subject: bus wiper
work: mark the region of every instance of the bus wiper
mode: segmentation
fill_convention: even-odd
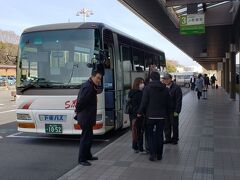
[[[74,64],[72,68],[71,74],[67,85],[69,85],[73,76],[74,69],[77,68],[78,68],[78,64]]]
[[[24,86],[21,87],[23,88],[20,92],[22,93],[27,90],[30,89],[34,88],[43,87],[52,88],[51,84],[49,82],[45,81],[46,82],[38,81],[37,79],[37,81],[29,83],[28,85]]]
[[[35,88],[40,86],[36,83],[31,83],[26,86],[22,86],[18,88],[23,88],[20,92],[22,93],[27,90],[30,89]]]
[[[80,85],[71,85],[68,84],[64,85],[60,85],[59,87],[63,89],[78,89],[82,86]]]

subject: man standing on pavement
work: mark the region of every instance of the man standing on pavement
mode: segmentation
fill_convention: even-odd
[[[170,106],[171,104],[169,119],[167,119],[166,118],[164,131],[165,135],[165,139],[164,144],[172,143],[173,144],[177,144],[179,139],[179,115],[181,111],[182,103],[182,91],[180,87],[174,83],[173,83],[171,74],[168,74],[167,72],[163,78],[167,88],[169,89],[169,92],[171,101]]]
[[[96,123],[97,101],[97,89],[102,79],[102,75],[101,73],[97,71],[93,71],[91,76],[87,82],[83,83],[79,91],[77,101],[76,108],[75,112],[77,113],[77,119],[78,123],[81,127],[82,131],[81,140],[80,138],[79,156],[78,160],[79,164],[83,165],[84,166],[90,166],[91,164],[88,160],[98,160],[98,158],[97,157],[93,157],[91,153],[92,140],[93,136],[93,127]]]
[[[149,77],[150,77],[150,81],[148,85],[144,88],[143,95],[140,107],[137,116],[140,117],[144,114],[146,115],[146,124],[147,128],[146,129],[148,138],[148,142],[150,154],[149,160],[154,161],[156,157],[158,161],[162,159],[163,147],[163,134],[164,122],[169,112],[170,97],[168,91],[165,86],[160,80],[160,74],[157,72],[152,72]]]

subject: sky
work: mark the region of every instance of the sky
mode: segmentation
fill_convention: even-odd
[[[0,29],[13,31],[20,36],[24,29],[34,26],[46,24],[72,22],[82,22],[84,17],[75,15],[83,8],[91,9],[94,14],[87,18],[87,22],[102,22],[107,24],[140,40],[165,52],[166,58],[169,60],[176,60],[180,65],[189,66],[198,65],[197,63],[166,39],[158,32],[156,31],[147,24],[128,9],[116,0],[42,0],[0,0],[0,13],[1,11],[0,20]]]

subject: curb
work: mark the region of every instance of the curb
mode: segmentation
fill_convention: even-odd
[[[93,156],[97,156],[106,150],[110,148],[116,144],[124,138],[126,137],[124,136],[129,136],[129,132],[131,131],[127,131],[124,135],[121,136],[117,139],[111,143],[106,146],[102,149],[94,154]],[[70,178],[71,178],[71,176],[75,173],[79,171],[79,167],[80,168],[84,166],[78,165],[72,169],[57,179],[58,180],[66,180]]]

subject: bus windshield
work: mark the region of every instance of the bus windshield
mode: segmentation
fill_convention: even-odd
[[[91,62],[95,52],[100,49],[100,36],[98,31],[93,29],[73,29],[69,30],[64,30],[46,31],[26,33],[21,36],[19,48],[19,53],[17,67],[17,88],[28,89],[32,87],[37,88],[50,88],[54,87],[58,88],[73,88],[78,87],[88,79],[91,73],[91,69],[87,67],[87,64]]]

